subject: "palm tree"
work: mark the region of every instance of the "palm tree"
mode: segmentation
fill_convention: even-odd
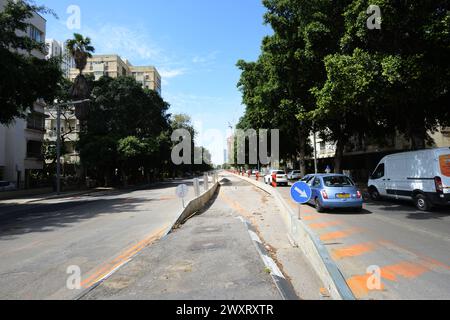
[[[92,57],[92,53],[94,53],[95,49],[91,44],[91,39],[88,37],[84,38],[81,34],[75,33],[74,38],[67,41],[66,46],[67,50],[74,59],[76,67],[79,71],[78,75],[75,79],[70,91],[70,94],[74,100],[81,100],[88,99],[91,93],[91,89],[86,79],[83,74],[83,71],[87,64],[87,59]],[[81,124],[86,120],[88,111],[88,103],[85,103],[76,105],[75,110],[76,117],[80,120]],[[81,125],[82,129],[85,126]]]

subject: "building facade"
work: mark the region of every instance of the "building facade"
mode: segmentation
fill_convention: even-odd
[[[0,181],[7,181],[15,185],[19,188],[28,187],[32,173],[43,169],[43,163],[42,148],[44,137],[45,127],[44,129],[45,117],[44,111],[45,103],[40,100],[30,107],[25,119],[19,118],[15,119],[10,125],[0,125]],[[43,43],[45,40],[46,24],[46,20],[38,14],[34,14],[28,21],[29,25],[26,33],[22,32],[16,32],[20,36],[26,36]],[[40,59],[44,59],[45,55],[35,49],[31,54]],[[7,0],[0,0],[0,12],[4,7]]]
[[[155,67],[151,66],[134,66],[127,60],[122,59],[120,56],[112,54],[110,55],[95,55],[91,58],[89,58],[86,67],[83,71],[84,74],[93,74],[96,80],[100,79],[103,76],[108,76],[112,78],[116,78],[122,76],[129,76],[133,77],[141,84],[143,88],[149,89],[157,92],[161,95],[162,91],[161,84],[161,76]],[[69,80],[74,81],[79,72],[76,68],[71,68],[69,75]]]
[[[376,143],[362,139],[352,139],[345,148],[342,166],[344,170],[349,171],[356,180],[365,181],[372,172],[383,157],[389,154],[409,151],[411,147],[411,142],[401,135],[397,135],[386,138],[386,143],[382,146]],[[319,166],[319,172],[323,172],[327,166],[333,167],[333,163],[336,152],[336,145],[316,137],[316,149]],[[450,128],[442,128],[434,133],[429,132],[428,134],[432,141],[426,148],[433,148],[450,147]],[[309,158],[308,161],[309,168],[308,172],[313,172],[313,159]],[[314,144],[314,138],[312,134],[309,141],[312,147]]]
[[[46,59],[55,58],[61,58],[61,69],[65,78],[69,79],[70,75],[70,70],[75,67],[75,62],[72,56],[71,56],[63,42],[60,42],[53,39],[46,39],[47,52]]]

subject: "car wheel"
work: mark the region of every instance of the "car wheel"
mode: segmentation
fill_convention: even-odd
[[[381,198],[381,196],[379,192],[376,188],[372,187],[369,191],[370,198],[374,201],[379,201]]]
[[[317,212],[322,213],[324,212],[324,209],[320,203],[319,199],[317,197],[315,200],[315,207],[317,211]]]
[[[414,202],[417,208],[421,211],[427,211],[431,210],[432,207],[430,202],[426,196],[422,194],[417,194],[414,199]]]

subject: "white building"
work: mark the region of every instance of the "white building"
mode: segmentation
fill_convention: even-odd
[[[8,181],[20,187],[27,187],[30,174],[35,170],[43,170],[42,145],[45,131],[44,126],[45,119],[44,110],[45,105],[42,101],[38,101],[30,108],[26,119],[16,119],[8,126],[0,125],[0,181]],[[18,35],[30,37],[39,42],[44,42],[46,29],[46,20],[38,14],[35,14],[29,21],[29,26],[26,34],[18,31]],[[33,51],[32,54],[38,58],[44,59],[45,57],[40,51]],[[6,0],[0,0],[0,11],[2,11],[6,3]]]
[[[53,39],[46,39],[47,52],[46,59],[49,59],[55,57],[61,59],[61,69],[65,77],[65,78],[69,79],[70,73],[70,69],[75,67],[75,62],[73,58],[68,51],[64,43],[65,42],[60,42]]]

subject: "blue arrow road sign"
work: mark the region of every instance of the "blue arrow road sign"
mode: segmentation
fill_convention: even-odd
[[[309,185],[304,182],[297,182],[292,186],[291,191],[291,196],[294,201],[301,204],[307,203],[311,198],[312,194],[312,191]]]

